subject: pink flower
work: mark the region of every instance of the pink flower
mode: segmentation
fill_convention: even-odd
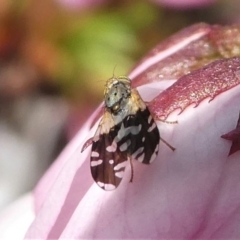
[[[197,8],[204,7],[210,5],[211,5],[217,1],[215,0],[152,0],[152,1],[167,7],[173,8],[184,9]]]
[[[181,9],[194,8],[204,7],[210,5],[211,5],[217,1],[215,0],[152,0],[152,2],[154,2],[158,4],[172,8],[177,8]],[[88,7],[92,7],[100,5],[104,3],[111,2],[107,0],[55,0],[58,2],[62,5],[70,9],[79,9]]]
[[[106,2],[108,2],[108,0],[55,0],[58,2],[62,5],[70,9],[77,9],[90,7],[94,7],[102,4]]]
[[[168,124],[160,122],[158,124],[161,136],[177,149],[173,152],[161,141],[157,159],[151,165],[144,165],[134,160],[134,176],[133,183],[129,183],[130,175],[130,166],[126,168],[125,175],[120,185],[116,190],[108,192],[104,191],[95,184],[90,173],[89,158],[90,148],[81,153],[82,146],[87,139],[93,135],[97,125],[90,130],[91,123],[98,114],[99,110],[88,121],[75,138],[67,147],[41,180],[33,193],[33,198],[29,197],[29,204],[34,198],[35,214],[35,218],[32,223],[32,217],[28,217],[28,224],[32,224],[26,234],[26,239],[59,239],[197,239],[223,238],[227,239],[240,238],[239,215],[239,192],[240,169],[239,150],[229,156],[229,151],[238,137],[231,138],[232,131],[238,127],[238,123],[240,108],[240,58],[234,56],[235,52],[231,50],[237,46],[237,38],[240,34],[240,27],[229,27],[211,26],[204,24],[198,24],[183,30],[159,45],[148,54],[131,72],[129,76],[133,79],[133,87],[139,86],[138,90],[144,99],[149,102],[149,108],[156,117],[170,121],[178,120],[178,124]],[[7,227],[14,232],[16,225],[12,224]],[[220,137],[228,133],[228,140]],[[29,207],[28,212],[32,212]]]

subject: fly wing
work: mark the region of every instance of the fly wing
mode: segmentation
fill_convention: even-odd
[[[132,92],[128,111],[128,115],[123,120],[124,128],[129,130],[126,131],[125,138],[123,141],[127,139],[132,143],[128,147],[127,153],[133,158],[145,164],[149,164],[154,161],[158,153],[158,150],[160,138],[160,134],[154,119],[145,103],[144,103],[136,89],[133,89]]]
[[[128,149],[128,154],[134,159],[145,164],[149,164],[154,161],[158,153],[158,152],[160,137],[159,131],[156,124],[147,107],[143,110],[139,109],[134,115],[127,116],[129,117],[123,120],[124,124],[127,128],[135,126],[135,127],[138,126],[139,130],[138,134],[133,134],[133,132],[129,133],[132,135],[127,138],[131,139],[131,144]]]
[[[120,183],[122,179],[127,162],[127,155],[126,151],[120,151],[118,140],[118,136],[120,128],[118,125],[111,124],[111,119],[105,119],[111,117],[107,112],[103,116],[103,118],[100,124],[92,141],[92,145],[91,160],[90,159],[92,177],[99,186],[105,190],[114,190]],[[113,126],[110,129],[109,126]]]

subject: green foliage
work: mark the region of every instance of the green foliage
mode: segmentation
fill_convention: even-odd
[[[136,60],[135,58],[143,47],[139,38],[141,31],[146,28],[156,20],[157,16],[155,8],[148,3],[139,1],[132,4],[124,5],[119,8],[111,8],[100,11],[93,14],[89,14],[83,18],[76,19],[73,24],[69,25],[63,36],[58,40],[58,45],[65,59],[65,66],[61,69],[62,80],[66,80],[65,84],[70,87],[83,86],[87,87],[90,84],[94,84],[95,81],[109,78],[112,75],[114,67],[116,66],[115,74],[127,74],[127,73]]]

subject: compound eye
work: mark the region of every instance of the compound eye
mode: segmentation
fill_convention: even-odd
[[[117,112],[119,110],[120,106],[121,105],[117,104],[112,107],[113,112]]]

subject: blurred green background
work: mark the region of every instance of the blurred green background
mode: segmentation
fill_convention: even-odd
[[[2,0],[0,16],[0,58],[3,63],[16,59],[28,65],[28,71],[35,71],[34,80],[31,76],[24,82],[7,83],[8,91],[15,91],[8,94],[21,94],[26,91],[35,90],[40,87],[50,88],[75,105],[84,104],[90,100],[95,104],[101,102],[104,81],[111,76],[115,67],[116,74],[127,74],[133,65],[150,49],[163,39],[180,29],[196,22],[219,23],[228,23],[236,21],[238,11],[236,9],[237,1],[217,1],[212,4],[207,4],[193,8],[189,7],[179,8],[162,5],[146,0],[125,0],[105,1],[101,4],[92,3],[87,6],[78,6],[70,1],[63,4],[59,1],[44,0],[40,1],[32,0],[12,1]]]
[[[179,30],[194,23],[203,22],[214,24],[230,24],[239,22],[239,14],[240,4],[238,0],[208,0],[171,1],[151,0],[51,0],[0,0],[0,166],[0,208],[21,194],[33,188],[38,180],[67,143],[76,133],[87,118],[102,101],[105,80],[112,76],[114,71],[116,76],[127,74],[137,61],[162,40]]]

